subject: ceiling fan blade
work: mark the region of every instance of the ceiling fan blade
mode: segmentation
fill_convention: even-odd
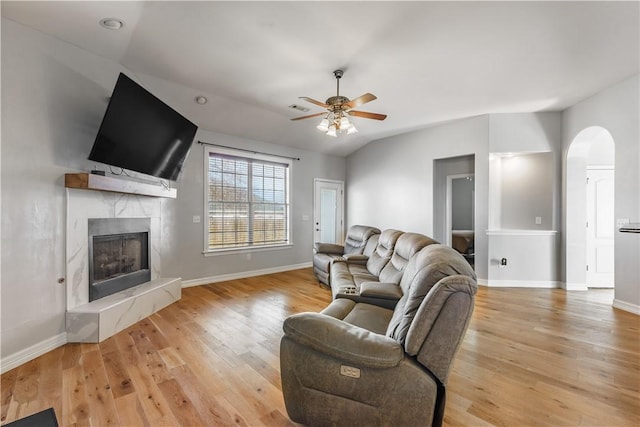
[[[366,93],[344,104],[344,107],[349,108],[355,108],[369,102],[374,100],[378,98],[374,95],[370,93]]]
[[[318,113],[310,115],[299,117],[289,119],[293,121],[305,119],[316,117],[327,114],[326,112],[320,112],[322,113]]]
[[[299,99],[301,99],[306,100],[306,101],[322,107],[325,108],[329,108],[329,105],[326,104],[322,102],[315,100],[311,98],[305,97],[299,97]]]
[[[378,120],[384,120],[387,116],[388,115],[382,114],[352,110],[348,112],[349,115],[359,117]]]

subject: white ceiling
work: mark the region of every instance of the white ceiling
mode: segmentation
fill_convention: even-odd
[[[210,2],[102,2],[84,1],[62,2],[1,2],[2,16],[118,62],[147,84],[169,91],[155,94],[162,98],[171,91],[187,93],[175,107],[204,129],[343,156],[373,140],[429,126],[443,121],[482,114],[495,113],[562,110],[608,86],[639,72],[639,2],[626,2]],[[345,69],[340,92],[351,99],[369,91],[379,98],[358,110],[389,114],[384,122],[355,118],[360,134],[331,138],[314,129],[319,118],[293,122],[288,119],[304,114],[288,108],[291,103],[310,107],[309,115],[323,110],[297,98],[304,95],[321,101],[336,94],[333,69]],[[98,25],[100,18],[117,17],[126,21],[121,31],[105,30]],[[201,106],[192,101],[195,94],[207,95],[209,103]]]

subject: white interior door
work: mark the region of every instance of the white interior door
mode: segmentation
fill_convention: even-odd
[[[344,185],[342,181],[315,179],[314,182],[314,242],[342,244],[343,240],[343,189]]]
[[[614,232],[615,228],[614,213],[614,170],[587,170],[587,283],[587,287],[614,288]]]

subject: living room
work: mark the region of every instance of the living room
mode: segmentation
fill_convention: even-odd
[[[164,38],[151,52],[143,37],[145,26],[159,25],[165,17],[160,6],[128,1],[111,11],[108,3],[92,6],[89,1],[65,6],[78,9],[91,16],[89,35],[104,50],[92,52],[87,47],[46,34],[68,24],[68,18],[45,3],[2,2],[2,372],[66,344],[67,284],[74,279],[67,274],[67,195],[64,185],[64,173],[88,172],[97,166],[87,159],[119,72],[126,73],[200,126],[176,188],[177,200],[157,199],[162,224],[158,266],[164,277],[181,277],[184,288],[310,267],[313,243],[313,181],[316,177],[345,183],[346,225],[363,224],[416,232],[444,241],[446,234],[439,209],[436,170],[438,160],[472,156],[475,185],[475,268],[480,286],[559,288],[572,292],[586,292],[583,262],[573,260],[583,244],[573,227],[584,220],[570,213],[569,149],[582,132],[594,126],[608,131],[615,144],[615,218],[640,222],[640,161],[638,45],[638,3],[577,2],[552,6],[505,4],[502,10],[459,9],[453,4],[434,9],[435,19],[451,12],[454,29],[473,20],[468,15],[514,17],[512,7],[522,20],[503,27],[505,33],[546,22],[549,26],[532,32],[545,42],[535,47],[552,51],[560,67],[538,51],[503,64],[500,55],[473,77],[466,72],[477,63],[460,59],[497,53],[489,49],[465,50],[457,38],[450,52],[418,51],[412,53],[434,80],[426,86],[400,57],[395,75],[377,64],[395,59],[398,39],[414,50],[423,47],[412,36],[425,18],[406,5],[343,5],[350,13],[330,25],[339,27],[362,13],[386,31],[365,40],[356,34],[330,57],[331,49],[300,55],[302,42],[280,37],[288,28],[301,32],[312,10],[320,11],[337,5],[221,4],[211,14],[256,32],[252,36],[278,47],[272,63],[259,65],[248,59],[265,45],[230,44],[224,54],[238,59],[233,69],[217,66],[212,73],[184,61],[182,67],[192,70],[193,80],[188,84],[172,81],[159,71],[155,75],[142,66],[157,62],[157,70],[164,70]],[[205,255],[203,221],[195,222],[194,217],[204,217],[204,151],[197,141],[297,158],[292,164],[291,245],[277,250]],[[380,98],[366,108],[390,115],[384,122],[362,121],[360,135],[331,138],[316,131],[313,121],[290,122],[299,113],[285,108],[303,95],[323,99],[334,92],[333,68],[347,66],[341,90],[354,96],[370,90]],[[640,240],[637,235],[615,231],[615,281],[611,305],[628,312],[640,314]],[[495,176],[508,167],[507,153],[529,156],[545,153],[547,169],[535,169],[518,181],[521,190],[501,199],[503,186],[512,178]],[[574,79],[551,80],[557,98],[574,96],[573,101],[560,107],[549,93],[532,93],[536,81],[523,83],[518,74],[532,68],[541,76],[565,73],[564,66],[574,73]],[[268,86],[263,76],[300,66],[260,95],[262,100],[254,103],[248,89],[233,91],[236,76]],[[430,116],[419,125],[415,121],[420,112],[393,109],[408,98],[422,98],[426,105],[437,96],[443,114]],[[470,91],[495,79],[505,81],[499,103],[486,93]],[[428,67],[449,60],[460,66],[456,79],[445,80],[439,67],[431,76]],[[98,27],[98,19],[115,16],[125,19],[124,34]],[[507,222],[510,207],[540,205],[541,213],[522,208],[513,225]],[[277,108],[264,100],[278,97],[288,81],[291,86]],[[489,34],[478,43],[489,43],[492,34],[479,19],[478,35]],[[577,26],[566,39],[554,39],[562,27]],[[320,32],[303,38],[327,38],[327,45],[335,45],[331,34]],[[198,82],[211,74],[216,76],[205,91]],[[166,6],[174,15],[185,7],[174,1]],[[382,91],[375,83],[382,80],[399,81]],[[579,94],[571,90],[582,83],[591,90]],[[299,17],[294,23],[274,18],[279,11],[286,18]],[[515,37],[510,49],[526,52]],[[193,102],[198,95],[209,98],[205,106]],[[452,113],[446,108],[453,103],[466,105]],[[515,229],[524,231],[515,237],[504,231]],[[180,38],[176,29],[162,36]],[[531,179],[545,171],[546,181]],[[403,33],[395,20],[406,20]],[[327,23],[322,19],[311,28],[317,29]],[[280,64],[290,49],[292,59]],[[497,261],[508,258],[506,268]]]

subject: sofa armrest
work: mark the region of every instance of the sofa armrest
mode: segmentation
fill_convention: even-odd
[[[366,265],[367,262],[369,258],[367,255],[357,254],[346,254],[345,256],[344,254],[344,259],[349,263],[353,264],[357,264]]]
[[[314,251],[317,253],[335,254],[342,255],[344,252],[344,248],[342,245],[325,243],[319,243],[317,241],[314,245]]]
[[[398,301],[402,297],[403,293],[401,289],[398,285],[394,283],[368,282],[364,282],[360,284],[360,295],[364,297],[369,297],[392,300]]]
[[[404,352],[402,346],[394,340],[386,336],[374,333],[326,315],[318,313],[301,313],[288,317],[285,321],[283,327],[286,337],[298,343],[348,363],[371,368],[391,368],[397,366],[404,358]]]

